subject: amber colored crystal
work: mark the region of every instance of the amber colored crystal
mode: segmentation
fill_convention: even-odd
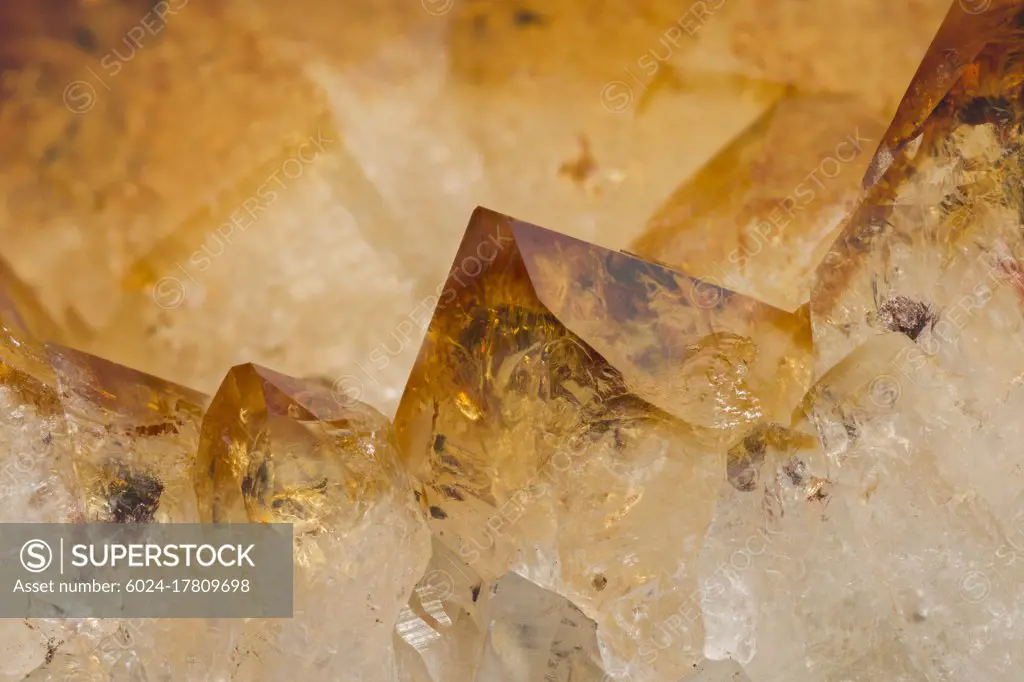
[[[252,364],[232,367],[213,401],[203,428],[196,485],[211,492],[202,494],[204,520],[218,522],[291,522],[309,525],[311,529],[330,522],[341,509],[359,509],[365,499],[401,488],[405,479],[395,458],[388,421],[371,408],[338,395],[330,387],[314,381],[297,379]]]
[[[60,0],[55,7],[6,0],[0,3],[0,92],[0,141],[5,151],[4,203],[0,208],[0,229],[5,239],[5,252],[26,282],[43,292],[45,308],[64,326],[97,328],[107,324],[124,287],[146,275],[131,268],[138,258],[189,226],[212,221],[215,227],[294,152],[294,147],[320,128],[335,138],[323,93],[301,76],[301,67],[268,50],[256,36],[226,18],[224,0],[202,2],[130,0],[95,2]],[[60,283],[48,281],[58,271]]]
[[[429,537],[406,476],[399,465],[389,422],[372,408],[345,400],[321,382],[300,380],[251,364],[232,368],[212,400],[201,433],[195,475],[201,518],[208,522],[284,522],[293,524],[295,560],[294,619],[276,622],[253,621],[246,626],[238,652],[237,672],[245,678],[274,679],[295,673],[343,680],[384,679],[393,664],[392,634],[397,618],[429,556]],[[339,596],[341,601],[323,598],[326,589]],[[255,657],[244,651],[261,651],[271,649]]]
[[[707,68],[733,70],[767,81],[794,85],[806,92],[843,93],[857,96],[888,119],[897,106],[906,86],[950,4],[950,0],[891,0],[887,2],[868,0],[819,0],[765,3],[758,0],[705,0],[682,8],[690,17],[704,15],[694,37],[701,47],[684,54],[716,58]],[[985,8],[989,0],[963,0],[962,5],[971,8]],[[657,52],[664,53],[664,46],[657,46]]]
[[[812,302],[817,370],[822,373],[871,335],[900,330],[919,343],[937,347],[968,325],[978,334],[980,325],[999,324],[990,312],[999,309],[1016,318],[1022,244],[1017,225],[1020,207],[1020,123],[1024,118],[1021,102],[1023,70],[1017,56],[1023,3],[997,2],[987,11],[973,13],[954,5],[873,163],[874,181],[818,270]],[[950,59],[963,60],[950,74]],[[993,294],[996,305],[987,302]]]
[[[667,263],[689,274],[790,311],[809,301],[811,275],[861,194],[861,179],[884,128],[884,121],[865,103],[856,97],[792,94],[775,105],[692,178],[678,188],[647,224],[647,231],[634,241],[630,251]]]
[[[915,74],[873,160],[865,181],[869,186],[882,177],[888,167],[912,139],[922,133],[922,127],[958,81],[965,78],[967,83],[977,80],[982,74],[982,51],[990,53],[1008,50],[1018,30],[1020,3],[1016,0],[960,0],[951,4],[945,18]],[[1003,49],[994,46],[1003,43]]]
[[[479,208],[473,215],[396,416],[400,447],[410,469],[422,481],[421,500],[439,540],[489,582],[513,568],[539,585],[567,597],[598,623],[606,664],[617,670],[643,664],[644,644],[673,613],[681,632],[676,650],[657,659],[658,674],[678,675],[700,657],[700,618],[683,621],[697,583],[691,568],[725,476],[725,444],[761,422],[788,421],[809,380],[807,318],[780,311],[626,254],[607,250]],[[666,515],[674,517],[673,540],[667,544],[658,528]]]

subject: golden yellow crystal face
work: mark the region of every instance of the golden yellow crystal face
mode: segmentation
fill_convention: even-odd
[[[49,343],[47,356],[56,374],[58,393],[67,423],[69,448],[85,507],[85,520],[93,522],[135,523],[168,522],[196,523],[200,521],[199,508],[189,472],[194,468],[200,425],[208,397],[192,390],[87,354]]]
[[[1014,29],[1020,10],[1017,0],[964,0],[953,3],[918,68],[883,139],[865,179],[869,186],[879,179],[912,139],[922,133],[922,127],[957,82],[964,77],[968,84],[982,75],[981,53],[988,45],[991,57],[991,45],[1001,43],[1006,47],[1013,41]]]
[[[126,0],[98,2],[60,1],[59,9],[13,2],[0,2],[0,16],[7,36],[0,54],[0,135],[5,151],[4,191],[10,199],[0,208],[7,253],[26,282],[43,291],[46,307],[62,324],[97,329],[107,324],[125,285],[131,286],[143,274],[132,269],[137,259],[191,225],[214,229],[288,158],[298,144],[322,127],[327,137],[334,137],[324,94],[304,80],[299,66],[270,51],[256,36],[226,18],[224,1],[209,2]],[[63,273],[62,284],[48,282],[57,271]],[[15,228],[30,223],[31,231]]]
[[[429,536],[404,470],[400,468],[390,423],[372,408],[343,400],[326,384],[291,377],[250,364],[232,368],[212,401],[203,425],[194,479],[204,521],[293,523],[295,562],[295,619],[271,623],[256,621],[246,624],[238,651],[264,651],[259,657],[240,655],[236,673],[243,678],[273,679],[299,673],[314,679],[385,679],[393,665],[392,636],[399,614],[430,556]],[[327,590],[338,599],[324,598]]]
[[[656,627],[672,617],[682,631],[678,649],[657,661],[662,674],[678,674],[695,660],[702,636],[699,618],[684,619],[679,613],[697,613],[693,565],[724,477],[726,447],[759,422],[788,421],[810,378],[807,317],[786,313],[626,254],[610,251],[480,208],[471,220],[395,419],[399,442],[408,466],[422,483],[421,498],[437,537],[488,581],[511,569],[568,598],[597,622],[610,665],[632,666]],[[667,513],[676,519],[670,543],[657,530]]]
[[[349,516],[362,514],[367,500],[402,489],[406,480],[395,455],[390,426],[383,416],[361,403],[346,401],[329,387],[315,381],[296,379],[250,363],[231,369],[214,399],[204,424],[196,471],[198,488],[205,490],[203,518],[212,522],[290,522],[311,529],[339,522],[339,509]]]
[[[680,186],[648,222],[646,231],[632,243],[631,251],[672,265],[688,274],[791,311],[809,301],[812,274],[861,194],[861,179],[884,129],[884,120],[858,97],[794,94],[779,101],[692,178]]]
[[[886,2],[867,0],[843,0],[763,3],[758,0],[706,0],[690,5],[689,16],[704,16],[696,35],[703,49],[693,50],[706,68],[734,70],[762,80],[795,85],[806,92],[850,93],[858,96],[888,118],[898,105],[906,86],[950,4],[949,0],[897,0]],[[963,0],[963,6],[976,9],[990,6],[989,0]],[[665,44],[656,47],[658,53],[665,54]]]

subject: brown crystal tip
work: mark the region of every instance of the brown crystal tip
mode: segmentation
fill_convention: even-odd
[[[400,449],[415,474],[434,468],[457,475],[458,483],[440,483],[428,502],[443,514],[445,501],[461,497],[460,486],[487,488],[500,458],[517,456],[484,438],[489,433],[512,439],[556,436],[570,432],[606,431],[620,421],[668,418],[725,435],[760,419],[786,422],[809,384],[809,327],[805,310],[793,315],[638,257],[592,245],[480,207],[472,216],[395,418]],[[512,424],[532,411],[535,423],[518,434]]]
[[[997,291],[1014,316],[1018,307],[1021,242],[1021,124],[1024,119],[1024,66],[1019,57],[1024,20],[1024,2],[1018,0],[963,1],[953,6],[921,66],[865,178],[868,189],[816,271],[811,303],[817,372],[819,376],[872,336],[898,330],[934,353],[937,345],[953,339],[947,327],[964,328],[957,316],[983,317],[970,311],[986,307],[985,316],[993,316],[988,298]]]
[[[907,144],[922,132],[922,127],[935,110],[950,100],[951,90],[956,91],[956,83],[977,84],[981,71],[1008,62],[998,54],[1008,54],[1019,45],[1019,35],[1024,22],[1024,4],[1019,0],[961,0],[952,4],[915,75],[879,147],[864,179],[865,186],[870,187],[881,178],[893,161],[901,155]],[[952,99],[958,98],[954,91]]]
[[[382,415],[364,404],[353,402],[316,380],[296,379],[250,363],[232,368],[213,399],[203,424],[196,468],[196,486],[204,522],[292,522],[314,528],[329,526],[348,516],[356,516],[359,509],[381,491],[401,488],[405,480],[399,470],[389,423]]]

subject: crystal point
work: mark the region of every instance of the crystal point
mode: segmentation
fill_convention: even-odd
[[[253,621],[242,634],[243,645],[254,651],[270,648],[264,656],[242,656],[237,667],[247,677],[270,679],[298,673],[346,680],[389,679],[396,667],[391,636],[403,605],[429,557],[429,536],[405,474],[399,466],[390,423],[369,406],[342,399],[319,381],[296,379],[250,363],[232,368],[214,397],[203,424],[196,469],[196,488],[200,493],[202,518],[207,521],[293,523],[295,554],[294,619],[275,623]],[[327,588],[342,596],[342,603],[323,598]],[[302,650],[303,656],[297,660],[291,653]]]
[[[775,419],[787,420],[808,382],[807,321],[632,256],[599,248],[480,208],[473,215],[399,408],[396,426],[404,459],[422,483],[421,496],[438,540],[489,582],[511,570],[568,599],[597,623],[603,663],[608,670],[640,672],[650,663],[645,653],[667,621],[678,629],[675,646],[652,663],[659,676],[679,676],[699,658],[702,640],[694,562],[725,473],[725,445],[755,425]],[[665,514],[675,518],[672,540],[666,543],[660,528]]]
[[[56,375],[58,392],[67,422],[69,447],[85,507],[85,520],[93,522],[140,523],[163,522],[199,523],[199,508],[189,472],[193,471],[200,425],[208,397],[192,390],[78,351],[50,343],[45,350]]]

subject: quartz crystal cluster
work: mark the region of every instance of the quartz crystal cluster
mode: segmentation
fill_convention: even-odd
[[[386,682],[654,682],[741,680],[756,682],[1020,682],[1024,657],[1024,460],[1020,453],[1024,399],[1024,85],[1024,1],[960,1],[951,8],[887,130],[874,109],[840,96],[791,91],[662,206],[628,252],[609,250],[481,207],[473,212],[446,281],[424,304],[434,311],[393,422],[357,400],[346,380],[292,377],[252,363],[233,367],[212,397],[53,342],[54,324],[9,268],[0,278],[0,522],[286,522],[294,524],[294,618],[278,620],[31,620],[0,623],[0,678],[38,680],[362,680]],[[777,54],[763,68],[781,69]]]

